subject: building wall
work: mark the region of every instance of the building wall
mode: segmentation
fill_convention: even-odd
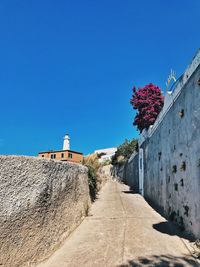
[[[44,157],[43,158],[51,159],[51,155],[56,155],[56,158],[54,158],[55,160],[66,161],[80,163],[82,163],[83,157],[83,155],[81,154],[76,153],[72,151],[53,151],[49,152],[39,153],[38,157],[39,156],[40,158]],[[69,157],[69,154],[73,155],[72,156],[72,158]],[[62,153],[65,156],[63,157],[62,158]]]
[[[87,168],[79,164],[74,164],[67,162],[63,162],[52,160],[41,159],[33,157],[11,156],[0,156],[0,253],[0,265],[7,267],[15,267],[32,266],[31,264],[48,257],[61,242],[80,224],[87,212],[90,204],[89,190],[88,183]]]
[[[163,214],[191,233],[197,238],[200,238],[200,148],[200,87],[197,82],[200,78],[200,64],[196,69],[194,67],[190,77],[185,84],[184,81],[188,76],[187,71],[180,80],[177,85],[180,89],[179,93],[173,101],[166,114],[160,119],[156,123],[149,131],[144,142],[140,142],[141,146],[144,150],[144,197],[148,200]],[[199,55],[199,64],[200,62],[200,53]]]

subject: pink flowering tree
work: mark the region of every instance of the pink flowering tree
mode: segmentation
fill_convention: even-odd
[[[133,124],[134,126],[135,124],[140,132],[144,129],[148,129],[150,125],[153,125],[164,104],[164,98],[163,96],[160,88],[150,83],[144,87],[137,90],[135,86],[133,88],[133,94],[131,99],[130,102],[133,107],[133,108],[138,110],[138,112],[135,117]]]

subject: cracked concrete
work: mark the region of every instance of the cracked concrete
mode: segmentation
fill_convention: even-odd
[[[41,263],[36,267],[72,267],[85,266],[89,267],[100,266],[193,266],[200,266],[195,259],[191,257],[184,240],[180,238],[176,229],[147,204],[147,202],[139,194],[132,194],[127,186],[116,181],[109,181],[100,192],[99,197],[92,207],[88,217],[82,223],[70,236],[65,242],[46,262]]]

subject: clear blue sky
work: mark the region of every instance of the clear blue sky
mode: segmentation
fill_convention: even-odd
[[[130,139],[139,136],[132,124],[134,113],[129,103],[133,85],[142,86],[152,81],[163,89],[171,67],[180,75],[189,63],[200,45],[200,0],[170,0],[83,0],[45,0],[36,1],[19,0],[13,1],[1,0],[0,5],[0,87],[1,97],[0,112],[1,116],[0,127],[0,154],[15,154],[34,155],[41,150],[58,149],[62,148],[62,138],[66,131],[70,132],[72,149],[88,153],[100,148],[116,146],[122,143],[126,137]]]

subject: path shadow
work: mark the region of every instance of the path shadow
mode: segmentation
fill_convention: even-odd
[[[132,186],[129,186],[129,190],[122,191],[123,193],[130,194],[139,194],[139,193],[138,189]]]
[[[192,267],[192,266],[196,267],[200,266],[198,262],[194,259],[191,257],[179,257],[168,255],[151,255],[153,256],[145,257],[140,257],[133,260],[130,260],[126,263],[119,266],[120,267],[143,267],[141,266],[150,267],[187,267],[185,266]]]
[[[171,235],[171,236],[175,236],[175,235],[188,240],[192,242],[196,241],[195,240],[194,237],[189,234],[185,232],[180,230],[181,229],[172,222],[170,221],[164,221],[166,222],[162,222],[155,224],[152,225],[154,229],[164,234]]]
[[[167,221],[158,223],[157,224],[153,224],[153,228],[158,231],[164,234],[172,235],[176,235],[180,237],[189,240],[187,241],[194,242],[195,240],[195,239],[193,235],[186,232],[184,228],[184,225],[179,224],[174,220],[168,220],[169,218],[166,217],[163,209],[147,198],[145,198],[145,199],[150,206],[157,212],[164,217]]]
[[[133,190],[129,190],[127,191],[122,191],[123,193],[130,194],[135,194],[137,193]]]

